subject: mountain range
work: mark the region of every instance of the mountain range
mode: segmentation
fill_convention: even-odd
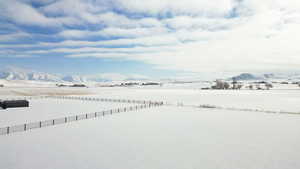
[[[147,79],[147,77],[139,75],[127,75],[129,76],[119,74],[111,73],[107,73],[96,75],[83,76],[75,75],[68,75],[64,76],[52,74],[25,69],[22,68],[9,66],[4,68],[0,69],[0,79],[9,80],[27,80],[34,81],[55,82],[70,82],[74,83],[95,82],[106,82],[120,80],[143,80]]]
[[[9,66],[4,68],[0,69],[0,79],[7,80],[27,80],[32,81],[55,82],[61,83],[66,82],[75,83],[96,82],[100,82],[123,81],[145,81],[150,79],[142,75],[124,75],[116,73],[106,73],[95,75],[80,76],[78,75],[67,75],[65,76],[46,73],[12,66]],[[300,80],[300,75],[298,74],[289,75],[268,73],[269,74],[260,74],[242,73],[238,75],[229,78],[226,80],[232,80],[234,79],[238,81],[257,80],[273,80],[277,79],[284,80]],[[193,80],[200,80],[197,78]]]
[[[38,72],[15,67],[5,67],[0,70],[0,79],[11,80],[28,80],[41,81],[45,81],[54,82],[61,81],[61,78],[58,76],[46,73]]]
[[[252,80],[284,80],[298,80],[300,79],[300,75],[298,74],[289,75],[279,74],[270,73],[266,74],[261,74],[257,75],[248,73],[242,73],[240,74],[232,77],[227,80],[231,80],[243,81]]]

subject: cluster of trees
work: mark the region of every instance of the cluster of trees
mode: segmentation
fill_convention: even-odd
[[[216,84],[210,88],[213,89],[219,89],[228,90],[226,89],[241,90],[239,89],[243,88],[243,84],[236,81],[232,81],[231,83],[220,80],[215,80]],[[268,90],[274,87],[273,86],[271,83],[269,83],[265,82],[267,83],[261,83],[251,84],[248,86],[245,87],[252,90]],[[299,86],[300,88],[300,85]]]
[[[230,89],[234,89],[238,90],[242,88],[243,86],[244,85],[237,83],[239,82],[233,81],[231,86],[228,82],[225,82],[220,80],[216,80],[216,85],[215,85],[210,88],[215,89],[226,89],[224,90]]]
[[[263,87],[259,84],[254,84],[256,85],[251,84],[246,88],[248,88],[252,90],[256,89],[257,90],[264,90],[264,89],[268,90],[274,87],[273,86],[271,83],[264,83],[264,87]]]

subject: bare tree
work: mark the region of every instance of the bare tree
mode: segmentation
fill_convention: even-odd
[[[244,86],[242,84],[238,84],[237,87],[238,91],[239,90]]]
[[[252,84],[248,86],[250,90],[253,90],[253,85]]]
[[[270,88],[273,88],[273,85],[270,83],[265,83],[265,86],[268,91]]]
[[[261,89],[260,84],[256,84],[256,89],[258,90],[262,90],[262,87]]]
[[[230,85],[228,84],[230,83],[224,82],[224,89],[227,89],[225,90],[229,89]]]
[[[215,85],[210,88],[215,89],[229,89],[230,85],[226,82],[224,82],[221,80],[216,80],[215,83],[216,81],[216,85]]]

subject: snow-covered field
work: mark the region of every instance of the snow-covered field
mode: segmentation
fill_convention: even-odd
[[[12,109],[0,110],[0,126],[2,127],[22,124],[27,123],[47,120],[57,118],[63,118],[61,117],[76,115],[88,113],[98,112],[106,110],[121,108],[126,107],[132,106],[135,104],[124,103],[104,102],[86,101],[78,100],[56,99],[31,99],[29,108],[16,108]]]
[[[300,88],[295,85],[281,85],[277,84],[274,89],[270,90],[200,90],[200,87],[195,84],[189,83],[180,85],[178,84],[173,85],[169,84],[162,87],[154,86],[156,87],[117,87],[109,88],[111,87],[95,88],[68,88],[46,87],[38,87],[26,88],[22,87],[16,88],[0,88],[0,98],[11,97],[20,95],[25,96],[48,95],[86,95],[96,97],[115,98],[117,99],[124,98],[140,100],[149,100],[166,101],[172,104],[177,104],[178,102],[189,105],[209,104],[214,105],[228,107],[245,108],[262,109],[275,111],[279,110],[286,111],[300,112]]]
[[[97,89],[93,92],[100,93],[102,97],[118,98],[126,95],[126,98],[140,100],[160,100],[165,101],[171,104],[183,103],[187,105],[192,105],[209,104],[227,107],[248,108],[253,108],[271,110],[276,110],[291,111],[300,112],[300,89],[274,90],[231,90],[210,90],[188,89],[166,89],[154,88],[150,89],[130,88],[124,89],[121,88],[117,89],[107,89],[105,90]]]
[[[77,89],[91,97],[163,101],[172,104],[168,105],[136,111],[131,111],[104,117],[23,132],[0,136],[0,168],[7,169],[39,169],[43,168],[84,169],[104,168],[109,169],[123,168],[138,169],[196,169],[200,168],[211,169],[255,169],[259,168],[268,169],[295,169],[300,168],[300,115],[280,114],[271,114],[259,112],[234,111],[185,107],[178,107],[176,103],[183,103],[189,105],[209,104],[222,106],[244,108],[258,108],[268,110],[279,110],[300,112],[300,90],[292,88],[279,88],[275,90],[254,91],[246,90],[235,91],[231,90],[225,91],[217,90],[201,90],[191,87],[174,88],[160,87],[152,87],[138,88],[91,88]],[[44,118],[60,116],[60,113],[73,113],[77,114],[83,111],[95,111],[102,109],[119,107],[123,103],[95,102],[85,102],[73,100],[62,100],[50,99],[46,102],[38,99],[31,101],[32,107],[26,110],[9,109],[11,116],[0,110],[1,124],[12,122],[24,122],[24,120],[40,120]],[[17,88],[18,92],[34,93],[36,96],[51,92],[51,88]],[[17,95],[0,89],[3,98]],[[64,93],[72,94],[73,89],[55,89],[57,95],[60,90]],[[25,113],[32,117],[18,116]],[[42,110],[41,115],[36,111]]]

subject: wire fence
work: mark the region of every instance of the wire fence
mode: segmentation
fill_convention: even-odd
[[[189,107],[198,108],[211,109],[226,110],[237,111],[254,112],[270,113],[277,114],[287,114],[296,115],[300,115],[300,112],[296,112],[280,110],[268,110],[256,108],[244,108],[232,107],[228,107],[213,105],[209,104],[191,105],[185,104],[181,102],[179,103],[177,103],[176,106],[183,107]],[[175,106],[175,104],[168,104],[168,103],[165,105]]]
[[[141,100],[136,100],[124,99],[120,99],[104,98],[100,98],[88,97],[66,96],[46,96],[46,98],[50,98],[63,99],[80,100],[88,101],[92,101],[109,102],[113,102],[126,103],[143,104],[163,104],[163,102],[161,101],[157,101]]]
[[[163,104],[164,103],[160,103],[156,103],[146,104],[121,108],[113,109],[97,112],[82,114],[53,119],[42,121],[28,123],[0,128],[0,135],[6,135],[17,132],[22,132],[34,129],[57,125],[62,124],[78,121],[106,116],[107,115],[111,115],[117,113],[125,112],[130,111],[136,111],[136,110],[148,108],[162,106]]]
[[[163,101],[159,101],[143,100],[139,100],[121,99],[103,98],[90,97],[86,97],[70,96],[24,96],[26,97],[21,97],[9,98],[1,99],[4,100],[12,100],[23,99],[27,100],[40,99],[48,99],[46,98],[59,99],[75,100],[90,101],[107,102],[130,103],[137,104],[164,104],[164,102]]]

